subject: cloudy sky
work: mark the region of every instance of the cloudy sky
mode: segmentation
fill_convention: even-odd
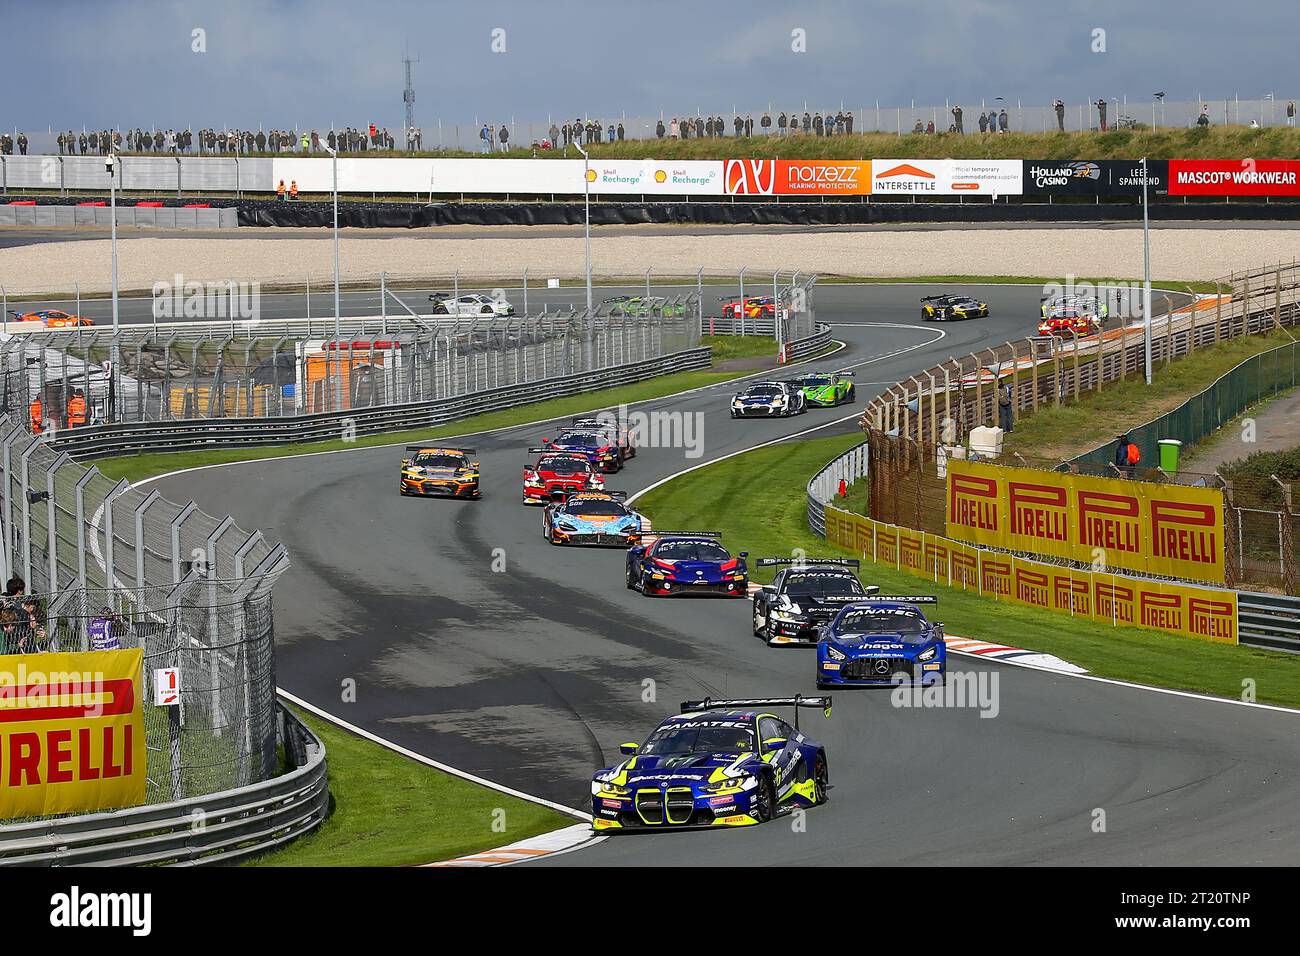
[[[402,125],[403,51],[415,56],[416,120],[421,125],[544,120],[549,116],[632,116],[776,108],[864,107],[987,101],[1046,103],[1058,96],[1072,103],[1102,96],[1149,103],[1152,91],[1165,90],[1170,100],[1257,98],[1273,90],[1281,100],[1300,97],[1294,50],[1300,35],[1300,6],[1293,0],[1091,0],[804,0],[795,4],[762,0],[722,3],[543,0],[173,0],[0,0],[0,23],[4,23],[6,75],[0,83],[0,127],[260,126]]]

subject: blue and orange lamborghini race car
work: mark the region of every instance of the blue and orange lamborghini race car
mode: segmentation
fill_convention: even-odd
[[[619,748],[627,759],[594,775],[592,782],[593,828],[597,830],[659,829],[755,825],[794,809],[812,807],[826,802],[829,783],[826,748],[800,731],[798,720],[799,708],[815,707],[830,715],[831,697],[796,697],[784,698],[687,701],[681,704],[681,713],[664,720],[643,744],[625,743]],[[768,712],[768,708],[795,708],[795,726]]]
[[[719,542],[720,532],[662,531],[654,533],[653,540],[645,539],[628,549],[625,573],[626,587],[654,596],[709,594],[743,598],[748,596],[747,552],[741,551],[735,558]]]
[[[934,596],[873,596],[845,605],[828,625],[820,629],[817,650],[817,686],[821,688],[840,685],[943,684],[946,672],[946,647],[942,623],[928,621],[917,605],[938,603]]]

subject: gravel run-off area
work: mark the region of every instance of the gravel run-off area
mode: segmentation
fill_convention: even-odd
[[[1143,259],[1140,228],[1003,229],[682,235],[592,235],[593,273],[598,276],[636,276],[650,268],[662,275],[693,275],[701,266],[709,272],[796,270],[824,275],[893,276],[952,275],[1012,275],[1129,278],[1140,276]],[[341,240],[341,271],[345,276],[412,275],[480,277],[518,277],[526,266],[532,279],[581,277],[583,270],[582,236],[534,238],[495,234],[486,227],[477,238],[440,238],[435,230],[375,240],[346,229]],[[122,289],[145,289],[180,274],[187,281],[261,281],[332,276],[332,245],[328,229],[269,234],[248,231],[248,237],[192,238],[119,237],[119,282]],[[1300,231],[1226,228],[1154,230],[1152,234],[1152,276],[1162,280],[1214,279],[1232,272],[1300,256]],[[107,238],[42,243],[0,249],[0,282],[11,295],[72,290],[75,280],[83,292],[102,291],[110,286],[110,256]]]

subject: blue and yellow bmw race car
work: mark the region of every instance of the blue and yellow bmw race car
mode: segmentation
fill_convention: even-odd
[[[745,598],[748,592],[747,552],[741,551],[735,558],[719,542],[720,532],[659,531],[654,533],[654,540],[644,540],[628,550],[625,574],[626,587],[654,596],[715,595]]]
[[[568,494],[563,500],[548,504],[543,512],[542,529],[544,537],[552,544],[571,544],[622,547],[626,548],[636,544],[644,531],[649,530],[649,520],[623,503],[627,493],[619,491],[584,491]]]
[[[934,596],[873,596],[844,606],[827,626],[821,628],[817,648],[817,688],[844,685],[943,684],[946,672],[946,648],[942,623],[928,621],[916,605],[938,603]]]
[[[624,743],[620,749],[627,759],[594,775],[592,782],[593,828],[599,830],[745,826],[763,823],[784,812],[825,803],[829,784],[827,757],[824,746],[800,732],[798,720],[799,708],[815,707],[830,715],[831,697],[796,697],[784,698],[687,701],[681,705],[681,713],[665,719],[642,745]],[[766,709],[794,707],[794,727]]]

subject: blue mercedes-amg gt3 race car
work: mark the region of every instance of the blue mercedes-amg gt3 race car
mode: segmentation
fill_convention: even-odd
[[[756,825],[791,810],[819,805],[827,800],[828,770],[825,747],[802,733],[797,722],[800,708],[818,707],[829,718],[832,698],[795,696],[782,698],[685,701],[679,714],[665,719],[642,745],[622,743],[623,762],[594,774],[592,786],[594,830],[673,829]],[[794,727],[766,709],[794,707]]]
[[[938,604],[935,596],[874,596],[844,606],[831,621],[820,630],[817,648],[817,687],[822,688],[844,685],[943,684],[946,672],[946,648],[942,623],[928,621],[917,605]]]
[[[646,537],[628,549],[625,576],[626,587],[647,595],[662,596],[717,595],[744,598],[748,596],[748,570],[746,562],[748,552],[742,551],[735,557],[719,543],[721,532],[669,531],[655,531],[651,540]]]

